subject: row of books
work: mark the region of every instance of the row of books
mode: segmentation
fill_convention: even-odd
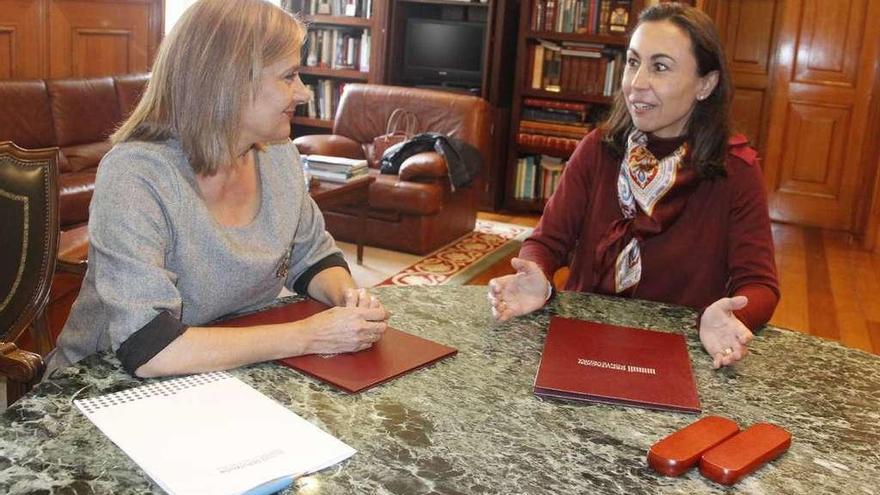
[[[308,172],[311,176],[324,181],[339,183],[347,183],[365,176],[368,174],[368,168],[367,161],[362,159],[352,159],[341,157],[328,156],[312,154],[302,156]]]
[[[552,99],[548,98],[524,97],[522,101],[521,119],[572,125],[577,126],[591,126],[606,119],[608,110],[608,105]]]
[[[631,14],[631,0],[533,0],[531,15],[531,28],[536,31],[549,31],[565,33],[592,34],[622,34],[626,32]]]
[[[307,104],[298,106],[296,110],[296,115],[302,116],[314,119],[333,120],[335,117],[335,112],[345,83],[337,80],[320,78],[311,82],[306,80],[305,84],[312,94],[312,97]]]
[[[550,135],[524,132],[519,132],[516,139],[518,146],[540,151],[554,156],[567,157],[573,152],[579,143],[580,139]]]
[[[554,92],[570,92],[583,94],[611,96],[619,85],[624,64],[624,55],[621,50],[608,48],[600,44],[573,42],[556,43],[544,40],[529,46],[528,61],[531,75],[530,88]]]
[[[307,43],[308,51],[305,58],[305,67],[319,67],[337,69],[350,69],[368,72],[369,68],[371,37],[369,29],[356,30],[341,28],[309,29]]]
[[[281,6],[290,12],[308,15],[322,15],[343,16],[371,18],[372,9],[372,0],[282,0]]]
[[[562,158],[546,155],[528,155],[518,158],[513,194],[516,199],[525,200],[549,199],[557,188],[566,162]]]

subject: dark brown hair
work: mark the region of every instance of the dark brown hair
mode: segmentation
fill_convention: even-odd
[[[720,38],[711,19],[699,9],[677,3],[665,3],[649,7],[640,14],[638,23],[669,21],[679,27],[691,40],[693,54],[696,60],[698,75],[702,77],[713,71],[718,71],[718,83],[710,95],[701,101],[697,101],[688,124],[688,140],[690,147],[690,162],[702,178],[713,178],[725,175],[725,164],[730,132],[729,111],[733,88]],[[634,127],[622,93],[618,88],[608,119],[601,126],[604,141],[619,158],[625,154],[627,136]]]

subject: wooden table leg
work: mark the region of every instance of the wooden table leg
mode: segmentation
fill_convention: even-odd
[[[357,248],[357,264],[362,265],[365,234],[366,230],[366,206],[364,205],[359,209],[358,220],[360,225],[358,231],[356,244]]]

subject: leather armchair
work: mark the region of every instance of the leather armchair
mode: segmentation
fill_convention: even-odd
[[[473,230],[476,220],[478,180],[470,186],[454,190],[450,185],[445,159],[435,152],[422,152],[411,157],[402,164],[398,175],[379,174],[377,169],[369,172],[377,179],[370,185],[365,244],[378,247],[417,254],[426,254]],[[431,90],[363,84],[347,84],[338,103],[332,135],[313,135],[297,137],[294,142],[302,154],[318,154],[362,159],[369,155],[374,137],[385,134],[387,119],[396,108],[403,108],[416,114],[419,120],[418,132],[437,132],[466,142],[478,150],[485,165],[490,157],[491,109],[486,101],[476,97]],[[359,233],[357,210],[350,206],[324,211],[327,228],[339,240],[354,241]]]

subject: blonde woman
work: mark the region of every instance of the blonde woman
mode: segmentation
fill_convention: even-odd
[[[307,91],[297,73],[305,30],[297,20],[278,7],[261,0],[201,0],[188,9],[161,45],[146,92],[133,114],[111,138],[115,146],[101,162],[90,212],[90,264],[80,293],[48,364],[47,373],[103,350],[113,350],[129,374],[148,377],[218,370],[294,355],[356,351],[368,348],[383,335],[388,314],[378,300],[355,287],[343,257],[325,228],[322,215],[306,191],[297,152],[289,139],[289,123],[295,106],[307,100]],[[336,307],[300,322],[244,328],[206,327],[202,325],[228,313],[260,307],[275,298],[283,286]]]

